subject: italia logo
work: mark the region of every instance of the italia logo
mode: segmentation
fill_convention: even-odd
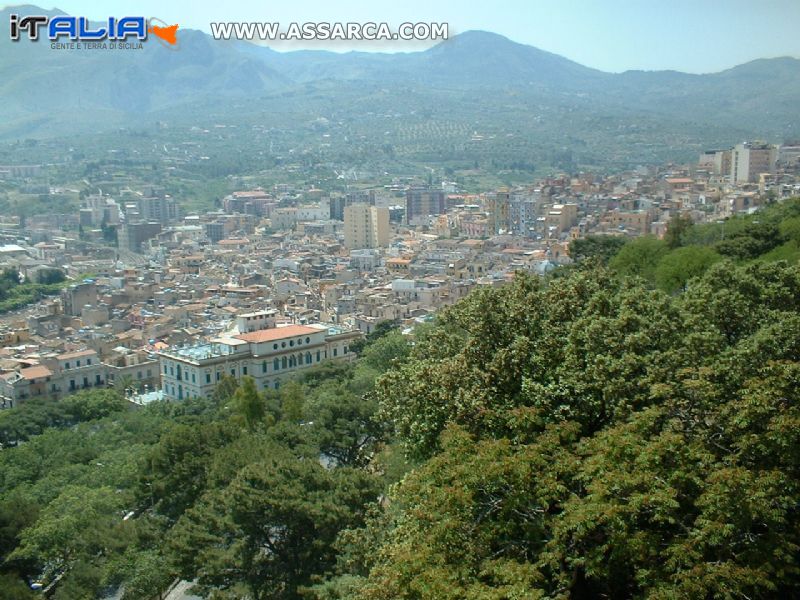
[[[10,14],[10,39],[18,42],[24,34],[31,41],[38,40],[41,32],[52,42],[62,41],[85,42],[136,40],[145,41],[150,33],[164,45],[173,48],[178,46],[177,31],[179,26],[175,24],[169,25],[158,18],[132,17],[110,17],[99,25],[92,25],[88,18],[63,15],[50,17],[40,15],[26,16]]]

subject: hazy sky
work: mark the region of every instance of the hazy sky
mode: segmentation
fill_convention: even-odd
[[[800,58],[800,0],[495,0],[476,2],[472,0],[407,0],[403,1],[311,0],[272,1],[254,0],[57,0],[55,6],[69,14],[101,19],[107,16],[141,15],[158,17],[168,22],[206,31],[210,21],[277,21],[281,23],[315,21],[376,21],[398,25],[403,22],[433,21],[450,23],[450,35],[472,29],[482,29],[502,34],[513,40],[565,56],[585,65],[609,71],[633,69],[673,69],[692,72],[716,71],[757,58],[789,55]],[[420,49],[406,42],[392,46],[396,50]],[[359,50],[382,50],[379,45],[366,43]],[[283,49],[295,49],[303,46],[294,45]]]

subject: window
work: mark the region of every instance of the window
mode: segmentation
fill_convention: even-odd
[[[65,364],[65,369],[70,369],[70,364],[71,363],[67,362]]]
[[[209,384],[211,383],[211,375],[210,373],[206,373],[206,383]]]
[[[221,376],[220,372],[216,372],[216,381],[219,381],[221,377]]]
[[[248,367],[246,366],[245,365],[242,369],[242,373],[243,375],[247,375]]]
[[[294,346],[294,340],[290,340],[289,344],[291,348],[292,347]]]
[[[101,378],[100,374],[97,374],[95,379],[95,383],[96,385],[100,385],[102,382],[101,383]]]
[[[286,343],[285,341],[281,343],[281,347],[284,348],[286,347]]]
[[[193,371],[191,375],[192,383],[196,383],[196,376],[194,372]]]
[[[164,366],[164,372],[165,376],[167,374],[167,370],[168,370],[166,363]]]
[[[283,368],[283,369],[287,368],[287,359],[285,356],[281,358],[281,368]]]
[[[91,358],[87,358],[87,365],[91,365],[92,363]]]
[[[267,371],[267,362],[265,359],[262,363],[262,373],[266,373]]]
[[[235,369],[231,369],[231,376],[235,377],[236,375]]]
[[[80,367],[80,360],[77,360],[76,363],[76,367]]]
[[[310,352],[307,352],[306,355],[306,364],[308,365],[312,364],[312,356]]]
[[[307,345],[309,342],[310,344],[310,337],[306,337],[305,341]]]
[[[278,349],[278,344],[276,343],[274,344],[273,345],[273,349],[276,350]]]
[[[318,350],[316,353],[316,362],[320,362],[321,358],[321,352]]]
[[[335,358],[338,354],[338,348],[334,348],[333,351],[333,355]]]
[[[147,377],[150,378],[152,377],[152,371],[151,369],[147,369],[146,374],[147,372]]]
[[[273,360],[273,370],[275,371],[279,370],[280,366],[278,357]]]

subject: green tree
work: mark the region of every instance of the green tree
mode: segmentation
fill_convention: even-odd
[[[693,223],[689,215],[679,213],[672,216],[667,225],[666,231],[664,235],[664,241],[669,249],[676,249],[684,244],[684,240],[688,232],[692,228]]]
[[[626,244],[609,262],[610,268],[625,276],[639,276],[651,282],[655,280],[655,269],[668,250],[668,246],[665,242],[652,236],[644,236],[635,239]]]
[[[35,524],[25,529],[20,536],[20,544],[10,555],[11,559],[34,559],[41,565],[44,578],[48,581],[61,574],[79,577],[87,564],[95,563],[98,556],[103,556],[114,541],[119,539],[117,532],[121,523],[123,514],[122,498],[113,489],[106,487],[93,488],[72,485],[65,488],[41,513]]]
[[[265,399],[261,393],[257,390],[255,380],[251,377],[247,376],[242,378],[240,384],[233,397],[233,405],[234,409],[243,419],[246,427],[252,431],[264,423],[266,412],[266,406]]]
[[[738,266],[725,261],[711,266],[680,294],[672,296],[648,289],[641,280],[617,279],[606,271],[577,271],[543,285],[522,277],[503,289],[482,291],[443,313],[426,341],[414,345],[410,358],[385,374],[377,388],[382,411],[419,465],[390,490],[388,499],[364,528],[341,534],[342,558],[333,577],[315,589],[318,598],[413,598],[606,597],[633,598],[793,597],[800,593],[800,531],[795,525],[800,494],[800,404],[796,403],[800,368],[800,266],[781,263]]]
[[[305,417],[305,401],[306,391],[302,385],[295,381],[289,381],[280,388],[280,405],[282,413],[284,419],[294,423],[300,423]]]
[[[65,279],[65,273],[60,269],[52,268],[54,269],[44,269],[37,272],[37,276],[36,283],[47,285],[62,283]]]
[[[591,235],[583,238],[579,238],[571,241],[569,245],[569,254],[575,261],[581,261],[593,259],[597,260],[601,264],[606,265],[620,250],[627,242],[627,237],[616,235]]]
[[[738,260],[747,260],[756,258],[778,246],[782,241],[778,227],[771,223],[748,223],[746,228],[728,234],[725,238],[714,245],[714,249],[721,255]]]
[[[670,293],[683,289],[689,280],[702,274],[711,266],[723,258],[711,248],[698,246],[687,246],[671,251],[662,258],[655,269],[655,283],[661,289]]]
[[[323,455],[335,460],[337,464],[351,466],[362,466],[369,462],[377,444],[383,438],[384,428],[374,417],[377,410],[377,403],[372,393],[361,396],[353,393],[341,384],[331,382],[314,391],[307,402],[305,410],[312,422],[310,426],[314,439]]]
[[[315,461],[273,460],[245,466],[226,489],[210,491],[197,506],[189,510],[177,524],[172,537],[171,546],[181,576],[190,580],[196,578],[205,590],[234,590],[244,587],[254,599],[279,598],[299,598],[301,590],[312,582],[312,577],[323,573],[335,563],[334,541],[339,531],[362,524],[363,506],[377,496],[373,480],[364,473],[344,468],[328,471]]]

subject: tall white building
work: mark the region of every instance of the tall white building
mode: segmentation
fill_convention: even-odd
[[[746,142],[735,145],[731,152],[730,177],[731,183],[757,182],[761,173],[775,173],[777,158],[777,148],[773,145],[757,142]]]
[[[384,247],[388,246],[390,238],[389,219],[389,210],[384,207],[377,207],[361,203],[357,203],[344,207],[344,229],[345,247],[349,249],[364,249]]]

